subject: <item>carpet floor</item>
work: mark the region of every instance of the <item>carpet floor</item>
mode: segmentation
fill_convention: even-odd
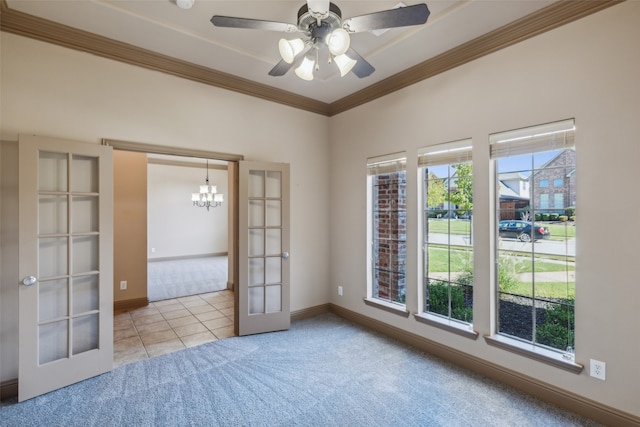
[[[456,367],[397,342],[350,323],[332,314],[325,314],[293,323],[289,331],[225,339],[120,367],[108,373],[21,403],[7,402],[0,407],[0,425],[5,426],[374,426],[598,426],[595,422],[541,401],[504,385]]]
[[[213,256],[207,257],[160,261],[152,261],[148,263],[147,278],[147,288],[149,301],[158,301],[219,291],[227,288],[228,274],[228,256]]]

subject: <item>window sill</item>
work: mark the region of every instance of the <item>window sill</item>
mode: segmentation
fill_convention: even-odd
[[[409,316],[410,312],[407,311],[404,305],[397,304],[377,299],[371,298],[364,298],[365,304],[378,308],[382,309],[391,313],[407,317]]]
[[[525,343],[515,339],[496,334],[491,336],[484,336],[485,340],[488,344],[523,356],[570,372],[578,374],[584,369],[583,365],[578,364],[573,361],[565,359],[561,353],[539,347],[529,343]]]
[[[413,315],[416,321],[454,333],[473,340],[477,339],[479,334],[473,330],[473,325],[471,324],[464,323],[438,316],[426,313],[422,313]]]

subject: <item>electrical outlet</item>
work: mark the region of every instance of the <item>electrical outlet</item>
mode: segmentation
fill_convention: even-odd
[[[342,286],[338,286],[338,295],[341,296],[343,295],[343,288]]]
[[[590,376],[604,381],[606,377],[606,363],[598,360],[590,359]]]
[[[121,281],[120,284],[120,290],[127,290],[127,281]]]

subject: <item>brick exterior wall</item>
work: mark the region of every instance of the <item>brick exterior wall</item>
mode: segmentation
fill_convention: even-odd
[[[576,190],[575,179],[576,155],[575,150],[568,149],[563,151],[549,162],[541,169],[535,172],[532,177],[533,201],[533,207],[535,211],[542,212],[553,212],[563,215],[566,207],[575,206]],[[554,195],[558,193],[563,194],[563,206],[555,206],[554,201]],[[548,207],[542,211],[541,196],[544,194],[548,195],[549,202]],[[563,179],[563,186],[554,186],[554,179]],[[549,186],[541,187],[540,183],[546,180]]]
[[[406,285],[405,273],[406,267],[406,172],[402,171],[377,175],[373,179],[373,209],[374,213],[373,224],[374,262],[373,269],[374,283],[373,296],[384,300],[395,301],[405,295]]]

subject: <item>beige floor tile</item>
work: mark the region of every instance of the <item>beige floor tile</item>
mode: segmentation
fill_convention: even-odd
[[[164,313],[184,309],[184,307],[181,303],[177,302],[175,302],[177,303],[158,306],[157,308],[159,312]]]
[[[217,329],[215,329],[212,331],[217,338],[220,339],[234,337],[235,335],[234,331],[234,327],[235,326],[232,325]]]
[[[140,335],[148,335],[152,333],[158,332],[171,329],[171,328],[168,322],[163,320],[163,321],[147,324],[139,325],[136,329]]]
[[[191,315],[187,316],[168,320],[169,325],[173,328],[196,323],[200,323],[200,322],[195,316]]]
[[[197,299],[199,300],[188,301],[181,303],[187,308],[189,308],[199,306],[208,305],[207,301],[203,299]]]
[[[191,314],[188,310],[183,307],[179,310],[171,311],[161,314],[163,315],[165,319],[169,320],[187,316],[190,316]]]
[[[115,330],[114,329],[113,336],[114,342],[122,340],[127,338],[136,337],[138,336],[138,332],[132,323],[129,328],[123,328]]]
[[[158,308],[162,306],[174,304],[175,304],[180,302],[176,299],[170,299],[166,300],[162,300],[153,302],[153,305]]]
[[[209,331],[205,331],[207,332],[203,332],[181,338],[184,344],[187,348],[192,347],[210,342],[216,341],[217,340],[216,336]]]
[[[209,330],[214,331],[214,330],[229,326],[233,324],[233,322],[229,319],[225,317],[221,318],[202,322]]]
[[[115,367],[140,360],[147,359],[148,357],[147,353],[139,337],[128,338],[114,343],[114,365]]]
[[[213,297],[217,295],[219,295],[220,291],[215,291],[217,292],[211,292],[207,293],[199,294],[200,298],[205,299],[209,297]]]
[[[209,330],[201,323],[193,323],[195,324],[186,325],[174,328],[174,332],[181,338],[187,336],[196,334],[197,333],[206,332]]]
[[[139,317],[133,318],[133,322],[136,327],[141,325],[160,322],[164,320],[165,320],[163,316],[158,311],[158,313],[142,317]]]
[[[130,328],[134,326],[130,316],[126,316],[128,317],[115,317],[114,320],[114,331],[122,329],[126,329]]]
[[[233,332],[233,311],[234,295],[232,291],[225,290],[205,294],[153,302],[148,306],[133,310],[119,311],[114,314],[114,367],[198,345],[224,338],[235,336]]]
[[[226,301],[227,299],[226,297],[218,293],[208,296],[202,296],[203,300],[211,304],[218,302]]]
[[[199,314],[216,310],[214,307],[206,303],[204,305],[200,305],[189,307],[188,308],[189,311],[193,314]]]
[[[216,309],[220,310],[234,307],[234,302],[232,301],[226,300],[228,301],[222,301],[214,303],[213,305]]]
[[[227,317],[232,318],[234,317],[234,307],[230,307],[230,308],[221,309],[220,312],[227,316]]]
[[[184,304],[189,302],[201,300],[200,296],[196,295],[192,295],[194,296],[190,296],[177,298],[178,301]]]
[[[159,313],[156,307],[152,305],[150,305],[145,307],[130,311],[129,313],[132,319],[148,316]]]
[[[215,310],[207,312],[196,314],[195,317],[200,321],[205,321],[219,318],[224,317],[223,313],[219,311],[214,309]]]
[[[169,329],[169,330],[160,331],[147,334],[139,335],[145,347],[148,347],[149,345],[167,341],[177,338],[177,336],[173,330]]]
[[[149,357],[153,357],[169,353],[180,350],[186,348],[182,341],[176,337],[177,338],[167,341],[159,342],[154,344],[146,345],[146,350],[149,355]]]

